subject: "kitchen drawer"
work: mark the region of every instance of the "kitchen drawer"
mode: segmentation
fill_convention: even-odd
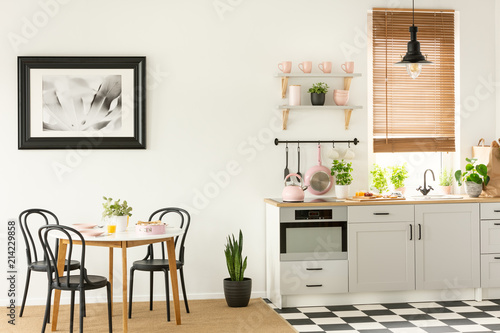
[[[500,203],[481,203],[480,206],[480,218],[483,219],[500,219]]]
[[[344,293],[348,292],[348,260],[329,260],[327,261],[297,261],[281,262],[281,295],[316,294],[339,293]]]
[[[481,288],[495,288],[500,287],[500,254],[485,254],[481,256]]]
[[[414,222],[414,205],[374,205],[372,206],[360,206],[356,207],[352,206],[348,207],[348,223],[365,222]]]
[[[481,254],[496,253],[500,253],[500,220],[481,220]]]

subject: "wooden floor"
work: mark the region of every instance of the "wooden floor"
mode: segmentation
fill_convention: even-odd
[[[132,319],[129,319],[129,332],[200,332],[207,333],[216,332],[220,333],[253,332],[274,333],[297,332],[261,299],[252,299],[248,307],[242,308],[229,308],[223,299],[217,300],[193,300],[189,302],[191,313],[187,314],[182,302],[181,306],[182,326],[175,325],[175,318],[171,312],[171,322],[166,322],[166,302],[155,302],[153,311],[149,311],[149,302],[134,302]],[[44,310],[44,306],[30,306],[25,308],[23,318],[16,317],[16,326],[8,325],[7,308],[3,307],[0,324],[0,332],[4,333],[37,332],[41,331]],[[107,332],[107,309],[105,304],[88,304],[87,311],[87,316],[84,320],[84,331],[93,333]],[[63,305],[60,312],[57,332],[69,332],[69,305]],[[121,304],[115,303],[113,317],[113,332],[122,332],[121,309]],[[78,332],[78,306],[75,307],[74,332]],[[50,332],[52,327],[48,324],[46,332]]]

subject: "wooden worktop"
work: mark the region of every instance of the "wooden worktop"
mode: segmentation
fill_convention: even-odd
[[[426,200],[412,199],[408,198],[407,200],[390,200],[382,201],[378,200],[357,202],[357,201],[319,202],[285,202],[287,203],[280,202],[280,199],[273,199],[269,198],[263,199],[265,203],[278,207],[307,207],[330,206],[355,206],[378,205],[407,205],[430,204],[476,203],[500,203],[500,197],[494,198],[483,197],[479,198],[471,198],[465,195],[464,194],[463,199],[438,199]],[[324,199],[335,199],[331,197],[332,198],[318,198],[319,200]]]

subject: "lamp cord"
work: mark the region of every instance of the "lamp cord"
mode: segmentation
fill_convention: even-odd
[[[412,25],[414,26],[414,0],[412,0],[412,5],[413,19]]]

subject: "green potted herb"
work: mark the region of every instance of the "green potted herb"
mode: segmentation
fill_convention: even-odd
[[[387,191],[388,189],[388,183],[386,177],[387,171],[385,168],[381,168],[378,164],[374,164],[374,168],[370,172],[372,176],[372,187],[376,189],[377,189],[380,194]]]
[[[453,174],[452,170],[444,167],[439,177],[439,186],[441,190],[442,193],[448,195],[451,193],[451,190],[453,182]]]
[[[348,198],[350,185],[353,180],[351,173],[353,171],[351,162],[346,162],[342,159],[341,161],[337,160],[333,160],[333,163],[331,169],[331,175],[335,177],[335,191],[337,199],[344,199]]]
[[[313,86],[307,91],[312,94],[311,95],[311,101],[312,105],[324,105],[325,101],[325,95],[328,91],[329,86],[325,83],[324,82],[314,83]]]
[[[246,307],[249,302],[251,294],[252,282],[251,278],[244,277],[244,273],[247,266],[247,256],[243,259],[242,255],[243,241],[243,236],[240,229],[239,236],[239,240],[235,240],[234,233],[232,237],[228,235],[225,250],[226,263],[230,277],[224,279],[224,292],[226,301],[229,307]]]
[[[405,163],[401,165],[397,165],[389,167],[388,168],[390,172],[390,176],[389,179],[391,183],[396,191],[400,191],[403,195],[405,192],[405,181],[408,177],[407,163]]]
[[[479,197],[482,191],[483,187],[489,183],[490,178],[487,173],[488,173],[487,166],[483,164],[475,165],[478,159],[474,158],[470,159],[466,158],[467,163],[465,167],[465,172],[462,172],[462,170],[457,170],[455,173],[455,179],[460,187],[464,181],[465,183],[465,190],[467,194],[471,197]]]
[[[102,205],[104,209],[102,215],[103,218],[107,220],[109,225],[116,225],[116,231],[121,232],[125,231],[128,225],[128,220],[131,215],[132,207],[128,206],[126,199],[121,203],[121,199],[115,200],[114,203],[112,198],[102,197],[105,201]]]

